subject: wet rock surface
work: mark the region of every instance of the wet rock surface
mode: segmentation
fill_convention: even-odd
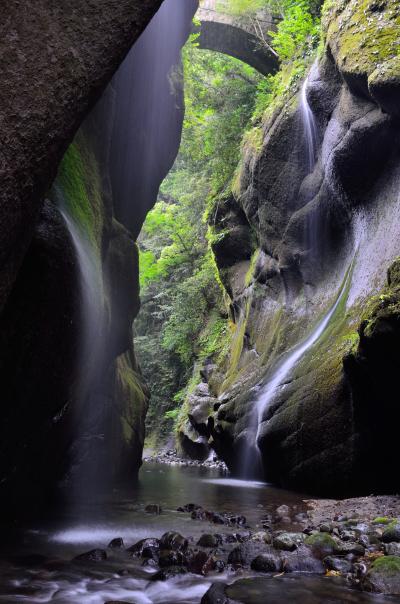
[[[181,511],[189,519],[196,513],[196,519],[214,525],[215,515],[223,521],[223,533],[204,532],[196,542],[191,535],[186,536],[174,531],[165,532],[159,539],[149,537],[138,542],[126,550],[122,550],[119,537],[111,541],[113,551],[120,552],[120,556],[133,556],[151,572],[151,581],[167,581],[173,578],[188,574],[211,578],[226,570],[232,578],[244,572],[272,576],[327,576],[340,581],[349,588],[389,595],[400,595],[400,556],[399,543],[392,540],[397,537],[398,521],[397,516],[371,516],[378,508],[371,502],[366,514],[360,515],[353,511],[352,518],[342,512],[349,502],[331,502],[337,512],[333,518],[326,515],[317,522],[313,522],[313,517],[325,509],[326,503],[320,502],[320,512],[315,511],[318,503],[313,502],[313,507],[302,515],[296,514],[296,530],[283,531],[278,527],[288,519],[292,522],[293,510],[288,506],[284,509],[277,507],[270,517],[270,527],[263,531],[251,526],[236,532],[231,529],[230,519],[242,519],[240,513],[208,512],[193,502],[180,507]],[[201,602],[230,602],[235,599],[223,583],[214,583]],[[96,564],[107,561],[106,550],[97,549],[82,554],[74,559]],[[232,594],[236,594],[236,590],[232,588]]]
[[[229,471],[225,463],[215,455],[210,459],[203,460],[186,458],[180,457],[176,449],[172,449],[145,456],[143,461],[154,463],[174,465],[185,467],[202,467],[214,469],[218,469],[222,471]]]

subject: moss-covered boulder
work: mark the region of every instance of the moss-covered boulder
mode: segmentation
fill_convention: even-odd
[[[353,90],[365,94],[369,92],[387,113],[399,114],[400,86],[400,66],[398,42],[398,34],[400,26],[400,2],[396,0],[354,0],[337,2],[333,0],[328,0],[324,7],[324,20],[327,43],[341,72]]]
[[[383,556],[374,561],[362,583],[363,589],[367,591],[377,592],[390,595],[400,595],[400,558],[396,556]]]
[[[324,553],[325,555],[332,554],[336,551],[337,546],[337,542],[332,536],[327,533],[318,532],[305,538],[304,543],[308,546],[321,553]]]

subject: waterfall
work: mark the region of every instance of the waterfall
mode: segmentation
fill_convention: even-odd
[[[249,432],[253,428],[255,435],[254,444],[248,444],[243,454],[242,461],[242,470],[240,474],[247,477],[259,473],[262,468],[262,462],[261,453],[258,446],[259,439],[263,418],[266,412],[280,391],[285,385],[286,380],[299,361],[316,343],[324,333],[336,311],[347,294],[352,272],[352,264],[348,270],[344,279],[343,284],[335,302],[332,306],[306,339],[291,350],[277,366],[271,375],[271,377],[261,390],[255,402]]]
[[[256,402],[257,418],[258,419],[256,440],[258,440],[263,417],[266,411],[274,399],[278,392],[278,388],[283,386],[289,374],[301,358],[319,339],[323,335],[338,307],[346,295],[350,277],[350,271],[349,269],[336,301],[327,313],[314,329],[307,339],[302,343],[293,349],[289,355],[276,369],[266,386],[262,391]]]
[[[312,110],[308,101],[307,94],[309,78],[307,77],[303,84],[301,92],[301,101],[300,105],[305,139],[307,150],[307,158],[308,162],[307,166],[310,174],[313,170],[316,162],[317,153],[318,131],[316,121]]]
[[[80,302],[80,340],[78,344],[77,367],[73,395],[75,400],[73,423],[72,469],[71,476],[76,495],[86,492],[95,474],[93,466],[95,462],[92,447],[104,438],[104,410],[97,403],[96,386],[100,379],[105,352],[104,340],[105,318],[103,307],[103,289],[101,269],[94,245],[76,222],[70,212],[61,189],[56,186],[54,191],[57,204],[71,238],[79,270]]]

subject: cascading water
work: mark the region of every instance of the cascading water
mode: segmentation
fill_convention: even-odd
[[[338,308],[347,295],[352,273],[352,265],[347,272],[340,291],[335,302],[332,306],[306,339],[287,353],[271,374],[271,379],[262,387],[256,400],[253,404],[253,408],[248,429],[245,437],[247,441],[243,451],[240,475],[247,478],[262,475],[264,470],[261,453],[258,445],[264,418],[268,410],[284,386],[289,376],[303,356],[314,346],[324,333]]]
[[[241,465],[242,467],[241,475],[245,477],[252,475],[259,475],[263,473],[263,467],[261,453],[258,445],[263,419],[268,409],[280,391],[291,372],[306,352],[310,350],[323,334],[341,302],[346,294],[351,271],[349,269],[336,301],[305,341],[301,343],[286,355],[273,372],[271,378],[262,389],[255,403],[254,408],[247,431],[244,435],[246,441],[251,440],[254,433],[254,444],[246,443]],[[304,139],[307,152],[307,167],[309,175],[314,169],[317,161],[318,139],[318,130],[316,120],[307,98],[309,82],[308,76],[302,86],[300,98],[300,108]],[[307,240],[309,248],[316,251],[319,229],[317,223],[313,220],[308,226]],[[315,63],[311,71],[318,68]]]
[[[74,391],[74,398],[78,409],[82,410],[84,404],[84,413],[75,414],[74,421],[74,443],[72,453],[72,460],[71,479],[77,490],[81,493],[84,486],[89,484],[89,476],[92,472],[90,465],[92,456],[90,452],[93,442],[102,440],[104,436],[102,432],[104,410],[96,404],[96,397],[91,395],[95,387],[104,354],[104,339],[105,319],[102,301],[102,277],[98,259],[91,241],[75,221],[70,212],[61,189],[57,185],[54,189],[57,203],[73,243],[79,270],[81,323],[80,330],[81,338],[79,344],[79,352],[77,360],[77,372]]]
[[[351,267],[347,273],[336,301],[327,313],[314,329],[307,339],[292,350],[289,354],[286,359],[281,362],[273,373],[271,378],[261,392],[256,402],[257,426],[256,441],[258,441],[263,420],[264,415],[278,394],[281,388],[285,385],[285,381],[291,372],[306,352],[308,352],[324,333],[337,309],[347,294],[349,282],[351,277]]]
[[[307,95],[308,89],[309,77],[307,77],[303,84],[301,92],[301,99],[300,108],[304,132],[304,136],[307,149],[307,165],[309,174],[313,171],[316,162],[317,154],[318,130],[316,120],[308,101]]]

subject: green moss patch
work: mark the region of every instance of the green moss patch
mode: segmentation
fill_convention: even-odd
[[[378,572],[386,576],[391,576],[400,575],[400,557],[396,556],[383,556],[376,559],[373,563],[371,567],[370,571],[374,572]]]
[[[320,532],[307,537],[304,542],[307,546],[327,552],[333,552],[336,550],[337,544],[335,540],[327,533]]]
[[[94,245],[101,249],[101,245],[105,211],[102,196],[101,181],[97,164],[94,156],[87,146],[82,136],[78,136],[68,149],[64,156],[59,168],[56,184],[61,190],[63,195],[63,201],[69,214],[76,224]]]
[[[338,2],[331,0],[324,4],[323,23],[327,42],[332,50],[339,68],[342,72],[364,77],[366,79],[378,68],[383,64],[391,60],[399,54],[400,4],[400,0],[390,0],[389,2],[377,0],[342,0]]]

